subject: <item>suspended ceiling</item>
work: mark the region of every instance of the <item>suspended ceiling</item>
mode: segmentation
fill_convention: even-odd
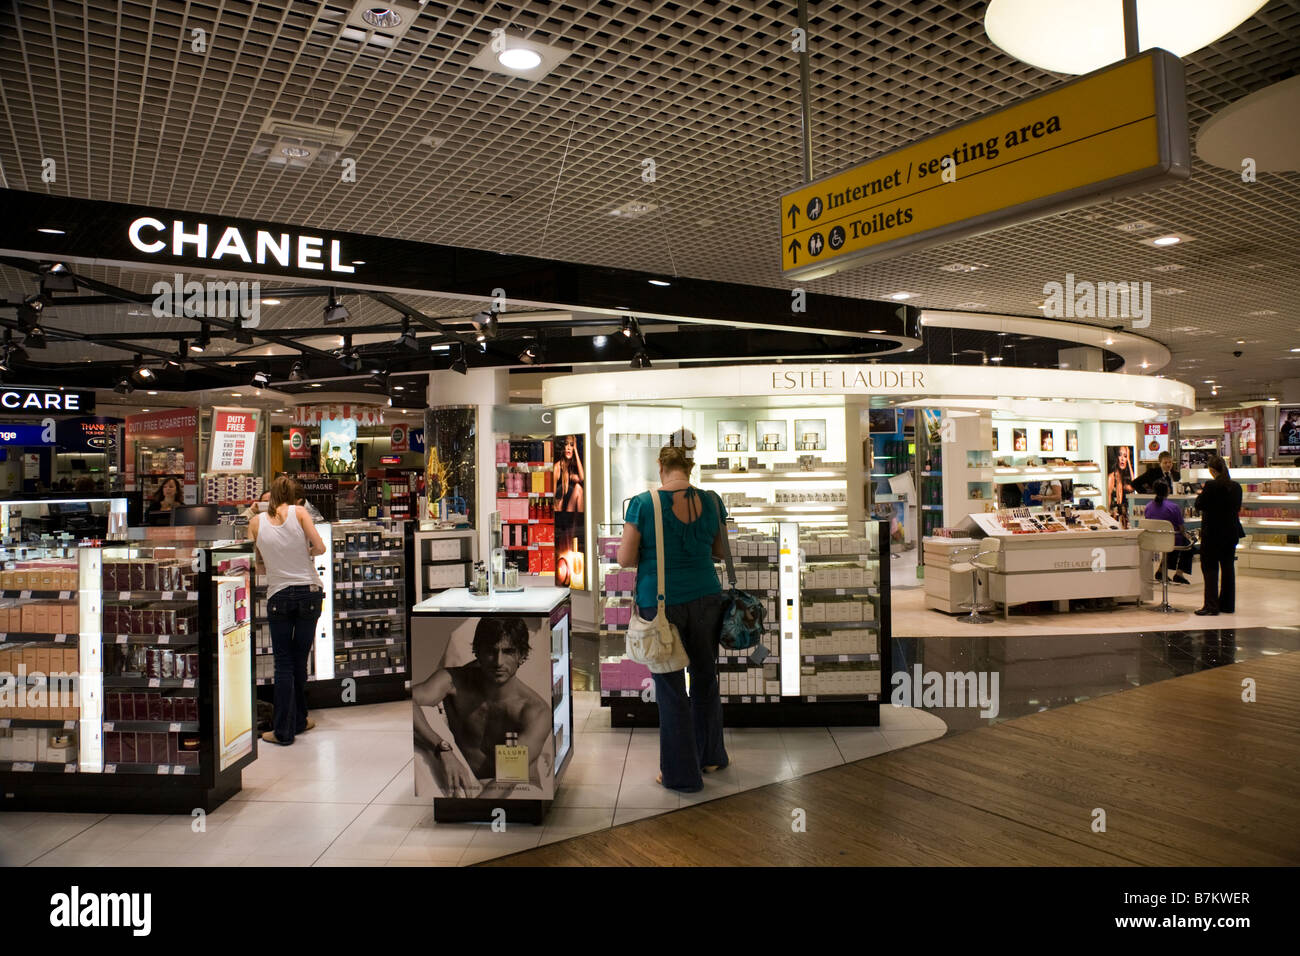
[[[150,204],[779,288],[777,196],[802,180],[797,58],[790,52],[793,2],[640,3],[427,3],[400,39],[349,40],[343,26],[352,6],[333,3],[15,3],[0,11],[0,186],[74,196]],[[1037,316],[1044,283],[1065,277],[1152,282],[1155,293],[1150,335],[1173,350],[1169,374],[1195,385],[1203,402],[1214,378],[1225,400],[1268,396],[1300,372],[1300,268],[1300,173],[1261,173],[1254,184],[1196,160],[1191,182],[1018,226],[809,283],[813,290],[880,300],[903,290],[921,307]],[[814,176],[843,168],[1050,87],[1064,78],[1014,60],[992,47],[982,27],[983,2],[862,2],[810,2]],[[1232,34],[1186,59],[1191,131],[1225,105],[1295,73],[1300,60],[1300,0],[1273,0]],[[536,82],[471,67],[496,29],[568,50],[556,71]],[[322,152],[302,168],[268,162],[284,133],[275,121],[317,127]],[[113,308],[77,322],[161,332],[167,322]],[[294,328],[314,324],[315,306],[294,302],[276,320]],[[1156,250],[1139,240],[1169,230],[1193,237],[1181,246]],[[30,282],[3,268],[0,289],[31,292]],[[641,216],[610,215],[631,202],[655,207]],[[356,183],[341,181],[342,159],[356,160]],[[143,277],[123,274],[110,279],[143,292]],[[643,159],[655,160],[655,182],[642,181]],[[205,52],[193,52],[195,29],[205,30]]]

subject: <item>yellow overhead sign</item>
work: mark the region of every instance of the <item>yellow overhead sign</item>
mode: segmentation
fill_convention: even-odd
[[[1171,53],[1156,49],[782,195],[782,268],[789,277],[814,278],[846,267],[1092,202],[1104,197],[1188,177],[1190,164],[1182,63]]]

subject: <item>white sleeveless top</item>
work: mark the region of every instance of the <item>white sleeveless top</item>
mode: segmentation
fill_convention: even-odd
[[[267,572],[267,595],[268,599],[282,589],[297,585],[304,585],[319,589],[323,587],[315,567],[306,536],[297,516],[297,506],[291,506],[283,523],[279,526],[272,524],[269,511],[259,517],[256,546]]]

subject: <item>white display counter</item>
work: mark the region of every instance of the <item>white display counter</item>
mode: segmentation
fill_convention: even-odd
[[[1137,543],[1140,530],[1119,528],[1113,520],[1101,512],[1085,512],[1087,524],[1095,524],[1095,529],[1018,533],[1003,525],[998,513],[971,514],[971,519],[985,534],[998,540],[997,568],[987,573],[987,599],[1003,605],[1005,617],[1013,605],[1054,600],[1061,611],[1069,611],[1069,600],[1105,598],[1137,602],[1143,594],[1142,570],[1144,566]],[[927,560],[927,606],[950,610],[959,602],[969,600],[969,582],[963,586],[955,579],[961,577],[969,581],[969,575],[949,575],[947,594],[940,594],[942,581],[936,579],[932,593],[929,578],[930,565]],[[925,545],[937,558],[943,547],[930,538]]]

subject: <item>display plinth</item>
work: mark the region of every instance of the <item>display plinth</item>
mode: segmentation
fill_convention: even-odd
[[[413,725],[415,795],[431,800],[435,822],[542,823],[573,749],[569,594],[566,589],[538,587],[477,598],[464,588],[449,589],[415,604],[411,616]]]

